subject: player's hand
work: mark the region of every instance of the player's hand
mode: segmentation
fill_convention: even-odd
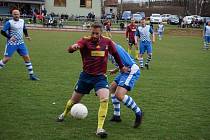
[[[76,51],[76,50],[80,49],[80,46],[77,44],[73,44],[71,47],[72,49]]]
[[[110,74],[111,75],[115,74],[120,70],[118,69],[111,69],[113,70],[108,70],[108,71]]]
[[[124,66],[124,68],[123,66],[120,70],[120,72],[125,73],[129,72],[130,68]]]
[[[15,42],[16,40],[15,36],[12,36],[10,39],[10,41]]]
[[[31,37],[28,36],[24,38],[28,39],[30,41],[31,41]]]

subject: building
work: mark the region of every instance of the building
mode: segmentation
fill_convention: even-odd
[[[105,0],[104,3],[104,10],[105,14],[107,14],[111,13],[115,15],[117,15],[117,12],[118,0]]]
[[[88,14],[88,13],[92,12],[94,13],[96,17],[101,17],[101,1],[99,0],[46,0],[45,3],[45,7],[48,12],[49,13],[53,12],[53,13],[61,15],[62,14],[72,15],[77,16],[87,16]]]
[[[16,8],[20,9],[21,13],[21,14],[32,15],[33,10],[36,9],[38,10],[36,11],[40,11],[41,7],[45,4],[45,0],[0,0],[0,13],[1,15],[5,15],[10,14],[12,9]]]

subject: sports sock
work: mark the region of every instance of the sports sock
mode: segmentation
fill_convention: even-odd
[[[114,115],[116,116],[120,116],[120,102],[113,93],[112,95],[111,93],[111,98],[114,109]]]
[[[100,103],[100,105],[98,113],[98,128],[101,129],[103,128],[104,122],[107,114],[108,106],[108,100],[101,100]]]
[[[4,66],[5,65],[1,59],[0,64],[0,68],[1,70]]]
[[[138,48],[136,51],[135,49],[135,58],[138,59],[139,58],[138,54],[139,54]]]
[[[129,46],[128,49],[128,53],[131,54],[131,50]]]
[[[149,64],[149,63],[151,60],[152,59],[151,56],[148,56],[146,60],[146,63],[144,64]]]
[[[139,60],[140,64],[140,67],[144,67],[143,66],[144,61],[143,58],[140,58]]]
[[[65,109],[63,113],[64,113],[64,116],[68,116],[67,115],[71,109],[72,107],[75,103],[73,103],[71,99],[69,101],[68,99],[67,105],[66,103]]]
[[[29,75],[33,75],[34,74],[33,69],[32,63],[29,61],[30,62],[25,62],[25,64],[27,68]]]
[[[134,111],[136,115],[140,115],[141,114],[141,110],[140,109],[136,104],[135,102],[130,96],[126,95],[125,95],[122,101],[124,104],[125,105],[129,108],[133,110]]]

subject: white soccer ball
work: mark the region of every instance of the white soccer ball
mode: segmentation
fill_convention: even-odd
[[[72,107],[70,112],[73,117],[77,119],[83,119],[87,117],[88,113],[87,107],[84,105],[80,103],[76,103],[78,104],[73,105],[73,107]]]

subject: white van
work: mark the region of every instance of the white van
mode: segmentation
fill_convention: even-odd
[[[160,14],[152,14],[150,17],[150,22],[153,23],[158,23],[162,22],[162,18]]]

